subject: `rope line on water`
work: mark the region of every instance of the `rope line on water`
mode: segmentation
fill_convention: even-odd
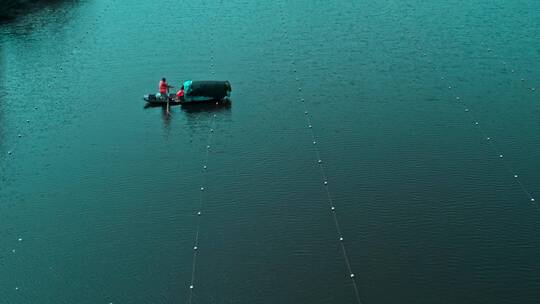
[[[529,201],[536,209],[540,211],[538,204],[536,202],[534,197],[521,180],[517,172],[505,159],[504,155],[500,149],[499,149],[494,140],[492,136],[488,136],[486,132],[480,123],[476,118],[469,107],[467,105],[462,99],[463,98],[456,97],[456,101],[464,106],[464,111],[467,115],[472,123],[478,130],[482,137],[488,144],[496,154],[498,158],[502,160],[502,164],[508,171],[514,179],[519,186],[523,193],[528,197]]]
[[[462,97],[455,94],[452,94],[454,98],[454,103],[461,105],[461,106],[472,124],[478,131],[484,140],[495,153],[497,158],[501,160],[503,165],[517,184],[519,189],[523,192],[528,199],[529,203],[537,210],[540,211],[540,207],[537,203],[535,198],[532,192],[528,190],[518,173],[510,163],[506,159],[503,152],[497,145],[491,135],[490,137],[474,114],[469,105]],[[456,86],[454,86],[452,82],[448,81],[445,85],[448,90],[454,90]],[[447,80],[447,77],[441,75],[440,80],[443,81]],[[500,62],[504,67],[508,64],[504,61]],[[488,47],[487,52],[493,52]],[[535,92],[535,88],[532,88],[531,92]],[[512,69],[512,74],[516,71]],[[525,81],[522,77],[521,82]],[[420,51],[423,48],[419,47]],[[426,57],[425,52],[423,57]]]
[[[47,81],[47,87],[50,89],[59,84],[59,75],[64,74],[68,66],[72,59],[71,57],[63,57],[59,63],[51,65],[53,69],[56,69],[57,73],[54,73]],[[18,145],[20,141],[34,133],[31,126],[27,128],[20,128],[16,135],[20,140],[16,141],[7,152],[7,158],[11,158],[15,157]],[[114,0],[107,3],[100,13],[98,13],[96,17],[92,17],[92,21],[88,20],[88,26],[91,28],[95,28],[103,17],[103,14],[107,12],[111,8],[111,4]],[[77,40],[78,45],[73,46],[73,50],[68,54],[71,56],[75,55],[76,50],[80,49],[80,45],[86,41],[90,31],[86,30]],[[32,121],[28,117],[25,121],[27,125],[31,125]],[[34,105],[33,109],[38,111],[38,106]],[[66,89],[59,85],[58,89]],[[39,101],[45,96],[40,95]]]
[[[518,60],[514,57],[504,57],[497,53],[494,48],[492,44],[481,42],[481,44],[487,51],[491,56],[499,60],[500,59],[502,64],[507,72],[509,71],[513,75],[517,75],[519,71],[519,73],[523,73],[523,71],[517,68],[515,63],[513,64],[508,64],[508,60]],[[522,25],[520,25],[519,29],[513,27],[511,33],[516,37],[511,37],[515,43],[518,38],[530,37],[530,33],[527,33],[527,28]],[[487,10],[485,16],[490,24],[495,24],[499,21],[497,18],[496,12],[492,10]],[[530,83],[524,74],[521,74],[520,82],[525,84],[526,89],[532,92],[536,91],[534,84]],[[491,36],[496,36],[497,32],[492,32]],[[524,30],[525,28],[525,32],[520,32],[520,30]],[[506,45],[510,42],[506,41]],[[521,20],[527,20],[525,18]],[[490,36],[488,34],[486,38]],[[505,45],[505,42],[502,43]],[[507,67],[511,66],[512,68]]]
[[[191,304],[195,296],[197,261],[200,248],[200,240],[201,218],[203,215],[205,194],[208,182],[208,168],[209,158],[214,131],[216,127],[216,120],[217,116],[216,114],[212,114],[210,125],[209,133],[207,138],[205,156],[203,160],[202,171],[202,177],[200,190],[199,203],[196,213],[197,218],[196,222],[195,235],[193,249],[192,267],[191,276],[189,287],[188,303]],[[212,30],[210,30],[209,49],[210,54],[209,63],[209,70],[212,76],[215,76],[215,63],[214,59],[215,49],[215,35]],[[221,5],[221,1],[218,3]]]
[[[338,210],[332,196],[325,167],[318,144],[317,138],[306,101],[303,95],[303,87],[297,72],[293,49],[288,34],[287,25],[285,21],[285,15],[282,2],[280,2],[279,10],[281,23],[284,34],[285,41],[288,46],[288,53],[291,61],[292,69],[296,83],[298,86],[297,90],[298,100],[302,105],[302,108],[304,112],[305,122],[311,138],[314,154],[316,158],[315,161],[319,168],[321,178],[321,182],[325,192],[328,205],[328,209],[333,221],[336,231],[337,236],[336,240],[339,244],[347,271],[348,271],[348,276],[352,283],[356,301],[358,304],[362,304],[359,291],[348,253],[345,244],[345,240],[337,214]]]
[[[493,47],[489,47],[482,43],[482,45],[486,50],[488,54],[484,57],[480,57],[480,59],[491,59],[501,64],[505,72],[509,72],[512,79],[516,79],[516,83],[521,83],[526,90],[532,93],[536,92],[536,88],[532,82],[529,81],[531,80],[525,76],[524,70],[517,68],[515,62],[513,65],[511,62],[517,59],[513,57],[506,57],[496,53]],[[519,82],[517,80],[519,78]]]
[[[216,114],[212,114],[211,123],[210,122],[211,128],[207,131],[209,132],[206,143],[206,147],[205,156],[203,160],[202,171],[201,185],[200,189],[199,202],[197,210],[195,214],[197,217],[195,230],[195,234],[193,250],[192,268],[191,277],[189,288],[189,296],[188,303],[192,303],[192,300],[194,295],[195,281],[196,267],[197,257],[199,252],[200,240],[201,218],[203,214],[205,193],[208,179],[208,170],[209,156],[215,127],[216,123]]]
[[[68,57],[62,57],[59,63],[53,64],[49,67],[57,70],[47,81],[47,87],[51,90],[54,86],[59,84],[59,75],[65,74],[65,72],[72,61],[72,57],[80,47],[78,46],[87,41],[87,37],[90,33],[90,29],[95,29],[105,14],[110,9],[111,5],[115,0],[107,2],[105,6],[95,17],[91,17],[92,20],[88,22],[88,28],[90,28],[75,40],[80,44],[74,46],[72,51],[68,55]],[[19,140],[15,142],[7,152],[7,159],[15,158],[17,156],[18,146],[21,145],[20,141],[35,133],[32,130],[33,125],[31,120],[27,118],[25,124],[29,126],[25,128],[20,128],[16,135]],[[25,290],[24,286],[16,285],[13,289],[18,292],[22,292]],[[16,255],[19,252],[16,250],[22,245],[18,245],[17,249],[13,248],[10,251],[12,255]],[[16,239],[17,243],[22,244],[24,239],[20,236]],[[40,108],[36,105],[32,108],[36,111]],[[43,96],[39,97],[43,99]]]

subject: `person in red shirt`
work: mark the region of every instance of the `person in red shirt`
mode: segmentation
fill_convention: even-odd
[[[183,84],[180,88],[180,90],[176,93],[177,101],[182,101],[184,97],[184,88]]]
[[[159,87],[159,93],[162,95],[167,96],[168,92],[168,90],[171,86],[168,85],[166,81],[166,78],[162,78],[162,79],[159,83],[158,89]]]

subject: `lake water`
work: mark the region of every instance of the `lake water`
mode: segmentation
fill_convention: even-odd
[[[324,1],[165,1],[158,2],[88,0],[51,6],[0,26],[0,297],[2,303],[189,303],[216,303],[536,303],[540,302],[540,23],[539,1]],[[160,108],[145,109],[142,94],[153,93],[161,76],[177,87],[182,80],[227,79],[233,86],[231,107],[172,108],[169,116]],[[194,269],[194,247],[198,227],[199,238]],[[342,233],[336,232],[332,204]],[[348,269],[341,243],[351,265]]]

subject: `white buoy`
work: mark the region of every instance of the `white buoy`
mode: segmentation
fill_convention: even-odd
[[[18,241],[21,242],[24,240],[22,238],[18,238]]]
[[[500,153],[499,158],[503,158],[503,155],[501,154]]]
[[[531,201],[534,202],[536,200],[533,198],[531,198]]]
[[[201,216],[199,215],[203,214],[199,211],[198,213],[197,211],[197,215]]]
[[[319,159],[318,162],[320,165],[322,162],[322,160]]]
[[[308,128],[312,128],[312,125],[308,125]]]
[[[448,86],[449,89],[452,89],[452,86]]]
[[[350,275],[351,278],[354,278],[355,276],[352,272]]]
[[[478,125],[480,123],[476,122],[475,121],[475,125]]]
[[[316,145],[318,143],[315,141],[313,141],[313,144]]]
[[[194,288],[194,285],[190,285],[189,288],[192,289]]]
[[[194,250],[197,250],[199,248],[196,246],[194,246]]]
[[[469,110],[470,109],[465,109],[465,112],[468,112]]]
[[[207,166],[205,165],[204,164],[203,169],[207,169]]]
[[[333,205],[331,208],[332,211],[335,211],[335,207]]]
[[[328,182],[326,181],[324,181],[324,185],[328,185]]]
[[[491,140],[491,138],[489,137],[485,138],[488,140]]]
[[[203,191],[204,191],[204,187],[201,187],[200,190]]]
[[[7,152],[9,156],[10,155],[12,154],[12,151],[9,151]]]
[[[214,132],[214,130],[212,129],[210,129],[210,132]]]
[[[305,111],[305,115],[309,114],[308,113],[308,111]]]
[[[210,149],[210,145],[206,145],[208,146],[205,148]]]
[[[15,290],[19,290],[19,287],[15,287]]]
[[[460,100],[460,99],[459,95],[457,98],[456,96],[456,100]]]
[[[339,240],[342,241],[344,240],[343,237],[340,237]]]
[[[16,250],[14,249],[12,249],[12,253],[16,253]]]

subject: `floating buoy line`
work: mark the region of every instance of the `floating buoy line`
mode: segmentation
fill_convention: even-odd
[[[210,125],[207,138],[205,154],[201,168],[201,182],[199,190],[199,200],[196,211],[194,209],[194,215],[196,218],[195,235],[192,248],[193,253],[192,257],[191,278],[188,286],[189,292],[188,299],[188,303],[191,304],[195,295],[196,284],[197,260],[200,248],[200,238],[201,220],[204,215],[205,201],[205,193],[207,192],[208,180],[209,160],[210,152],[212,149],[213,137],[215,132],[217,114],[212,114]],[[209,49],[210,56],[209,59],[209,70],[212,76],[215,76],[215,36],[214,32],[210,30]],[[220,0],[218,6],[221,6],[223,0]],[[216,106],[219,104],[216,101]]]
[[[25,119],[25,124],[29,127],[24,131],[20,130],[16,132],[16,136],[18,139],[12,147],[8,149],[7,154],[8,158],[16,157],[17,145],[18,147],[20,141],[24,140],[31,135],[35,133],[31,130],[33,125],[31,119]],[[58,80],[60,75],[65,74],[71,58],[67,57],[62,58],[60,63],[54,65],[53,67],[56,71],[48,81],[47,86],[50,89],[56,86],[59,84]],[[101,20],[103,16],[110,8],[113,1],[108,2],[100,13],[95,17],[91,17],[93,20],[88,23],[88,26],[95,28]],[[69,54],[73,56],[79,48],[79,45],[86,41],[90,32],[91,31],[86,31],[75,41],[78,43]],[[17,285],[12,288],[17,292],[22,292],[26,289],[20,287],[23,285]],[[10,250],[11,255],[15,255],[19,252],[15,247]],[[16,238],[16,243],[23,244],[23,238],[21,237]],[[36,111],[40,108],[34,105],[33,109]],[[63,88],[60,85],[59,88]]]
[[[337,213],[338,209],[335,203],[331,192],[327,174],[325,169],[324,160],[322,159],[320,150],[318,146],[319,143],[307,104],[304,96],[302,83],[297,71],[294,53],[288,33],[287,24],[285,20],[285,12],[282,1],[278,7],[281,26],[285,43],[288,47],[288,53],[290,60],[291,68],[297,87],[297,102],[301,103],[303,111],[306,129],[307,129],[311,139],[311,144],[315,157],[314,163],[319,167],[321,181],[321,185],[324,191],[328,205],[327,209],[330,217],[332,217],[337,237],[335,239],[341,250],[346,268],[348,277],[351,281],[357,303],[362,304],[356,280],[356,277],[351,265],[349,255],[346,248],[345,240]]]
[[[51,79],[48,79],[47,87],[51,88],[58,84],[58,82],[53,82],[58,80],[60,74],[64,74],[68,64],[70,62],[69,58],[63,58],[60,63],[56,64],[53,68],[58,72],[52,75]],[[18,139],[13,146],[8,149],[7,154],[8,157],[15,157],[18,144],[17,143],[24,139],[35,132],[27,130],[24,131],[20,130],[15,134]],[[96,17],[94,21],[89,22],[89,25],[94,27],[97,26],[98,22],[103,18],[103,14],[107,12],[110,8],[111,4],[115,0],[108,2],[102,12]],[[90,32],[86,30],[77,41],[78,45],[79,45],[87,40],[87,37]],[[31,126],[33,121],[29,119],[25,119],[26,125]],[[79,47],[76,45],[71,53],[72,56]],[[34,106],[33,109],[38,111],[39,107],[38,106]]]
[[[517,66],[509,61],[516,59],[512,58],[503,57],[496,53],[492,47],[488,47],[484,46],[486,50],[491,56],[490,58],[496,59],[503,69],[512,76],[516,83],[521,83],[526,90],[530,92],[536,92],[536,88],[533,83],[531,83],[522,70],[516,67]]]
[[[532,192],[526,187],[519,174],[514,168],[506,159],[505,155],[496,143],[493,136],[490,136],[482,126],[482,125],[475,115],[467,101],[457,93],[451,94],[452,102],[462,107],[463,111],[468,118],[473,128],[477,129],[481,136],[483,141],[487,143],[494,153],[495,158],[499,159],[508,172],[510,177],[513,179],[525,196],[530,204],[540,212],[540,207],[536,201],[536,199]],[[456,86],[449,80],[447,76],[441,75],[440,80],[444,83],[444,87],[447,87],[449,91],[455,91]],[[507,61],[501,61],[500,64],[507,67]],[[492,52],[492,48],[488,48],[486,52]],[[513,75],[515,73],[515,69],[511,69]],[[524,82],[525,78],[521,78],[520,81]],[[535,92],[534,87],[529,91]],[[417,49],[422,50],[419,46]]]
[[[207,189],[208,179],[208,169],[209,159],[214,131],[216,123],[216,114],[213,114],[211,119],[210,128],[208,131],[205,154],[201,168],[201,185],[199,189],[199,202],[197,208],[194,213],[196,217],[195,235],[193,243],[193,250],[191,278],[189,284],[189,292],[188,303],[192,303],[196,280],[195,278],[196,274],[197,259],[200,245],[200,237],[201,219],[204,214],[204,207],[205,193]]]

